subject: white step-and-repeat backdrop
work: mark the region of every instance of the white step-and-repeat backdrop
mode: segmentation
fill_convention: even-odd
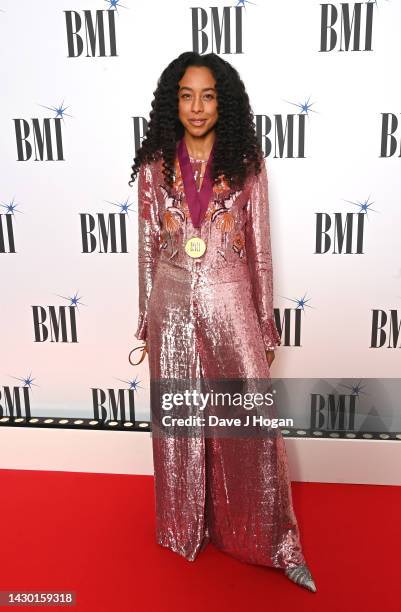
[[[129,351],[140,343],[134,337],[137,321],[137,185],[128,187],[132,161],[145,130],[158,77],[166,65],[183,51],[215,52],[235,66],[246,84],[268,169],[274,270],[274,307],[282,332],[282,346],[277,350],[272,376],[298,380],[302,391],[292,405],[298,424],[308,430],[382,433],[382,438],[401,436],[399,379],[401,370],[401,84],[399,76],[401,5],[396,1],[328,3],[312,0],[215,2],[107,0],[44,0],[40,2],[0,0],[1,89],[0,280],[0,416],[133,420],[149,419],[149,384],[147,360],[134,369],[128,362]],[[319,395],[320,409],[312,413],[312,395]]]

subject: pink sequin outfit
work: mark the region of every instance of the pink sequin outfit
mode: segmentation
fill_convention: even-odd
[[[232,378],[269,379],[270,373],[265,351],[281,345],[273,314],[273,280],[270,234],[267,171],[263,163],[261,174],[249,177],[242,191],[232,191],[223,180],[214,190],[205,216],[199,228],[193,228],[178,165],[174,188],[168,192],[164,186],[162,160],[141,165],[138,185],[139,313],[136,338],[147,341],[151,380],[169,379]],[[276,436],[258,438],[152,437],[155,479],[156,535],[158,543],[193,561],[209,541],[225,552],[245,562],[283,568],[304,564],[297,522],[293,508],[285,445],[280,431]],[[185,250],[186,240],[199,235],[207,244],[206,252],[198,260],[188,256]],[[198,190],[202,161],[190,158]]]

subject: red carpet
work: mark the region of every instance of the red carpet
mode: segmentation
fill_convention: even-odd
[[[311,593],[290,582],[280,570],[242,563],[219,551],[211,543],[193,563],[156,544],[154,538],[153,477],[55,472],[0,470],[1,510],[2,520],[0,591],[76,591],[77,605],[69,609],[90,612],[179,611],[194,612],[241,610],[308,611],[400,611],[399,595],[401,527],[401,488],[381,486],[293,483],[294,505],[300,527],[304,553],[316,582],[318,593]],[[33,610],[39,607],[18,606],[18,610]],[[68,608],[51,606],[39,609],[60,610]]]

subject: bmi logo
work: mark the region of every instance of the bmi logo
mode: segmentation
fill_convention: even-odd
[[[316,214],[315,235],[315,254],[363,254],[363,247],[365,223],[365,218],[370,211],[378,212],[371,208],[373,202],[369,202],[369,197],[367,200],[354,202],[345,200],[360,209],[356,213],[348,212],[346,213],[338,212],[330,214],[321,212]]]
[[[119,213],[98,213],[94,214],[88,213],[79,213],[80,221],[82,248],[82,253],[127,253],[127,226],[126,221],[132,203],[128,203],[128,199],[123,202],[108,202],[119,209]]]
[[[109,388],[105,389],[99,388],[92,388],[92,400],[93,414],[95,419],[118,421],[117,420],[135,422],[135,395],[140,387],[139,382],[136,377],[134,380],[127,380],[117,379],[128,385],[128,388]]]
[[[371,341],[370,348],[401,348],[401,313],[396,309],[391,309],[388,311],[381,309],[372,309],[371,328]]]
[[[32,385],[37,386],[33,381],[32,374],[31,372],[28,376],[21,378],[13,376],[11,377],[22,382],[22,385],[8,385],[0,386],[0,417],[6,416],[8,413],[8,416],[17,418],[22,417],[31,418],[30,396],[30,392]]]
[[[116,32],[115,15],[119,6],[119,0],[109,0],[111,10],[102,10],[64,11],[65,19],[68,57],[79,57],[84,55],[86,57],[113,57],[117,56]]]
[[[14,228],[13,224],[14,218],[14,212],[22,212],[17,210],[18,204],[14,203],[14,199],[10,202],[5,204],[1,202],[0,206],[5,209],[5,214],[0,213],[0,254],[7,253],[16,253],[15,247]]]
[[[315,103],[311,103],[309,98],[302,101],[285,101],[296,107],[300,111],[296,113],[275,114],[273,119],[267,115],[255,115],[255,130],[262,149],[266,156],[271,156],[272,152],[274,158],[305,158],[306,136],[306,119],[310,112],[318,112],[310,107]]]
[[[55,112],[55,117],[47,117],[40,119],[36,117],[28,119],[18,118],[14,119],[15,132],[17,152],[17,161],[28,161],[32,159],[35,161],[64,161],[63,154],[62,121],[65,115],[71,116],[65,112],[68,107],[63,107],[64,101],[60,105],[51,107],[42,105],[39,105]]]
[[[401,139],[397,131],[399,127],[399,121],[397,117],[394,113],[382,113],[381,131],[380,150],[380,157],[385,157],[389,158],[394,156],[401,157]]]
[[[373,13],[375,2],[368,2],[362,3],[356,2],[354,3],[341,3],[337,5],[333,3],[321,4],[320,43],[320,47],[319,51],[324,52],[337,51],[341,52],[348,51],[372,51]]]
[[[350,385],[341,384],[347,389],[343,392],[331,393],[324,392],[320,393],[312,393],[310,397],[310,427],[313,429],[336,430],[346,430],[351,431],[355,429],[356,402],[362,392],[362,386],[360,382],[359,383]]]
[[[76,313],[79,305],[84,305],[80,303],[80,298],[77,293],[72,297],[59,296],[71,303],[68,305],[50,305],[44,306],[36,305],[32,305],[34,341],[39,342],[78,343],[77,320]]]
[[[301,346],[301,328],[302,320],[301,316],[303,311],[305,311],[305,307],[314,308],[307,303],[311,298],[306,298],[306,294],[301,298],[284,298],[288,299],[296,304],[295,308],[283,308],[283,315],[280,319],[280,311],[278,308],[274,308],[274,315],[276,327],[282,342],[282,346]]]
[[[243,10],[246,0],[239,0],[238,6],[212,7],[206,9],[202,7],[190,7],[192,21],[191,22],[192,44],[193,51],[203,54],[207,52],[213,52],[217,54],[243,54]]]

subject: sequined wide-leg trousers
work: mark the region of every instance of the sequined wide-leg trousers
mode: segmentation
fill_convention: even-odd
[[[157,436],[152,434],[155,482],[156,538],[158,543],[193,561],[209,541],[223,551],[245,562],[283,568],[304,563],[298,525],[293,509],[286,450],[280,430],[272,437],[255,437]],[[246,265],[209,272],[183,270],[163,262],[158,265],[148,308],[148,353],[151,383],[161,379],[192,379],[197,386],[202,379],[231,378],[269,379],[270,373],[251,292],[250,276]],[[151,403],[160,405],[159,398],[151,397]]]

